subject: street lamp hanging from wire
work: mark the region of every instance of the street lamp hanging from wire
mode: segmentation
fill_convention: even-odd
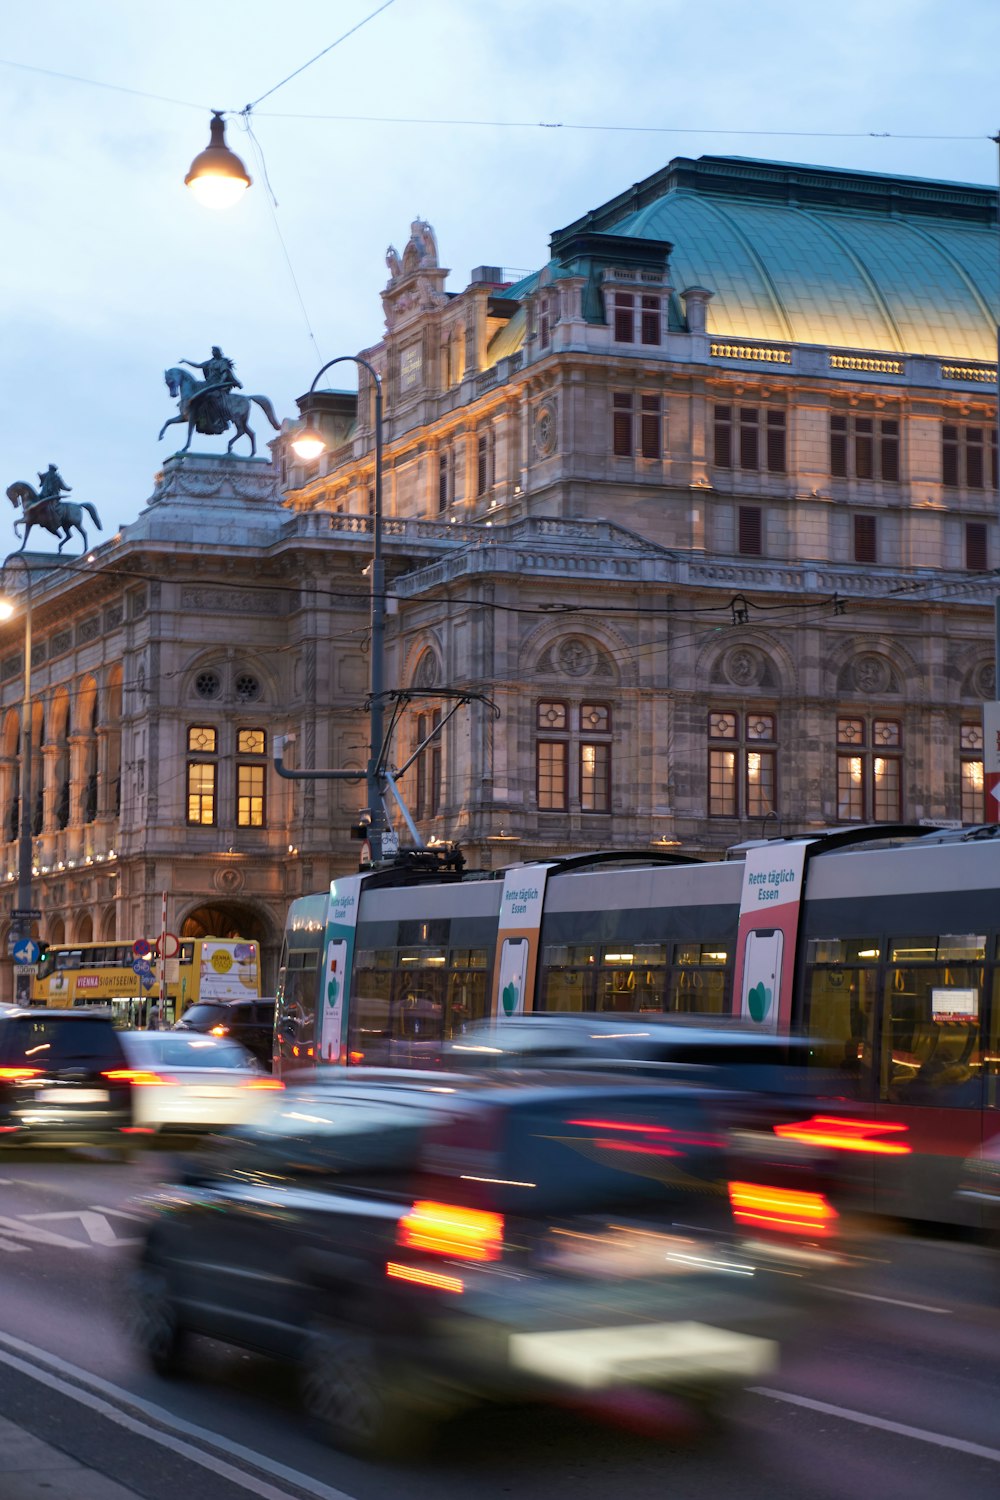
[[[209,146],[195,157],[185,178],[185,183],[202,205],[217,210],[226,209],[235,205],[252,182],[241,159],[226,144],[223,111],[213,111]]]

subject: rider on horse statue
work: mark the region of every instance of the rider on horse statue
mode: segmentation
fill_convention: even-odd
[[[53,501],[58,503],[62,493],[72,493],[72,488],[63,481],[55,464],[50,463],[46,472],[38,472],[40,484],[38,492],[38,501]]]
[[[206,383],[192,398],[197,404],[196,430],[204,434],[217,435],[225,431],[230,419],[225,409],[224,397],[232,388],[242,389],[242,384],[236,375],[233,361],[224,355],[218,346],[212,346],[211,357],[203,362],[181,359],[181,363],[200,370]]]

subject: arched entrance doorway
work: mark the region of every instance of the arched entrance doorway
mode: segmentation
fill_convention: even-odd
[[[181,938],[212,937],[230,939],[257,940],[261,957],[261,976],[262,994],[272,995],[277,972],[278,944],[272,924],[266,915],[249,905],[237,902],[222,901],[206,903],[194,909],[183,920],[179,934]]]

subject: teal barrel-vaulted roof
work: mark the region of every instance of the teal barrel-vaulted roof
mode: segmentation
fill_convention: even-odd
[[[670,242],[670,281],[677,292],[698,285],[714,292],[708,311],[709,332],[733,338],[802,343],[990,362],[996,360],[1000,294],[996,190],[967,185],[735,158],[682,159],[553,237],[553,254],[558,257],[560,240],[581,232]]]

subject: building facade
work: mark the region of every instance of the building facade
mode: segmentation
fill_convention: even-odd
[[[673,847],[713,856],[743,838],[869,821],[982,820],[982,703],[995,695],[993,604],[997,563],[996,332],[998,308],[996,192],[977,187],[728,158],[682,159],[553,236],[547,264],[520,282],[482,265],[461,293],[449,293],[432,228],[417,220],[401,255],[389,249],[383,337],[364,352],[384,390],[384,539],[388,578],[387,683],[406,692],[392,717],[394,765],[443,725],[400,782],[424,839],[460,840],[472,864],[488,866],[591,846]],[[269,463],[187,456],[168,460],[149,506],[84,568],[35,575],[35,851],[47,937],[147,935],[168,890],[173,931],[232,930],[261,939],[272,967],[287,900],[357,863],[348,831],[364,801],[363,784],[279,780],[270,768],[274,734],[292,735],[298,768],[363,767],[367,756],[367,578],[374,471],[374,393],[364,377],[359,392],[323,391],[299,403],[328,438],[328,454],[309,466],[295,460],[288,424]],[[17,620],[0,629],[1,795],[8,891],[16,868],[21,676]],[[449,719],[455,693],[471,696]]]

